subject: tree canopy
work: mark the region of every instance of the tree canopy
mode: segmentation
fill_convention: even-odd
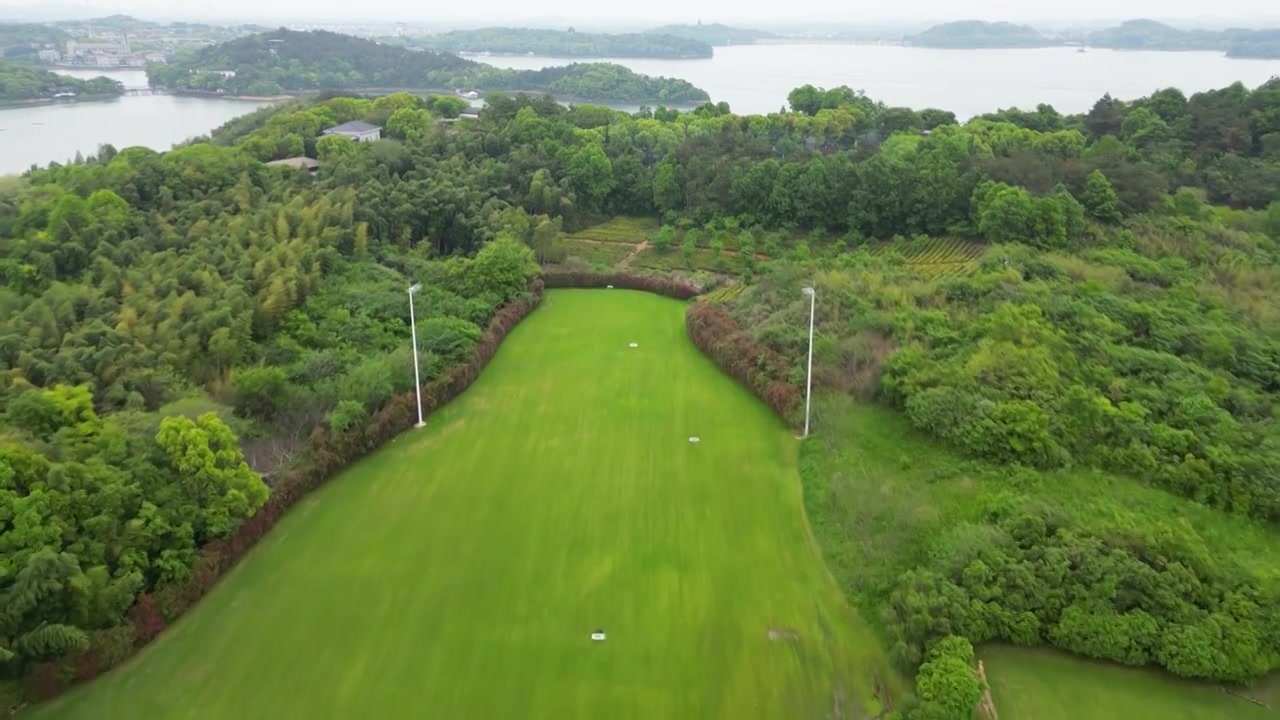
[[[17,101],[49,99],[61,94],[88,95],[118,95],[124,92],[121,83],[106,77],[99,77],[87,80],[78,79],[11,61],[0,60],[0,101]]]

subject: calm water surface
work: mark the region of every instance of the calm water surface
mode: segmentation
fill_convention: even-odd
[[[101,143],[110,143],[119,149],[137,145],[163,150],[192,137],[204,134],[229,120],[267,104],[259,102],[159,95],[147,96],[127,96],[103,101],[0,108],[0,175],[25,171],[33,164],[44,165],[52,161],[65,162],[73,158],[78,151],[87,155],[95,152]],[[106,75],[125,83],[126,87],[146,87],[146,76],[144,71],[91,72],[74,70],[64,73],[79,77]]]
[[[610,59],[643,74],[680,77],[708,91],[714,101],[727,101],[737,113],[765,113],[779,111],[791,90],[806,83],[824,87],[847,85],[889,105],[917,108],[935,107],[953,111],[963,120],[982,113],[1014,106],[1030,109],[1047,102],[1065,114],[1088,110],[1105,92],[1126,100],[1144,96],[1163,87],[1175,86],[1189,94],[1242,81],[1251,88],[1280,73],[1280,60],[1242,60],[1225,58],[1221,52],[1128,52],[1093,49],[1081,54],[1072,48],[1009,50],[946,50],[893,46],[773,44],[716,48],[714,58],[701,60]],[[574,62],[566,59],[529,56],[479,58],[498,67],[533,69]]]
[[[826,87],[848,85],[888,104],[917,108],[937,107],[953,111],[962,119],[1003,107],[1031,107],[1048,102],[1064,113],[1085,112],[1104,92],[1123,99],[1141,97],[1163,87],[1177,86],[1189,94],[1241,81],[1251,88],[1280,73],[1280,60],[1234,60],[1217,53],[1127,52],[1096,50],[1080,53],[1070,48],[1018,50],[943,50],[889,46],[776,44],[717,48],[714,58],[703,60],[611,59],[640,73],[681,77],[707,90],[716,101],[727,101],[737,113],[768,113],[782,108],[791,89],[807,83]],[[0,175],[23,171],[34,163],[65,162],[79,151],[89,155],[103,142],[122,148],[138,144],[160,150],[214,128],[266,103],[159,95],[123,97],[109,101],[36,106],[0,109]],[[573,62],[565,59],[532,56],[484,57],[483,61],[506,68],[533,69]],[[83,78],[105,73],[134,88],[147,85],[143,71],[68,71]]]

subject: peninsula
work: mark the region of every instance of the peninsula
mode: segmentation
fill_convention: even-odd
[[[603,63],[581,63],[532,71],[501,69],[450,54],[426,50],[420,51],[326,31],[299,32],[282,29],[267,33],[261,33],[203,48],[184,60],[147,66],[148,78],[153,87],[174,91],[204,90],[229,95],[274,96],[290,93],[336,90],[392,89],[416,91],[462,90],[479,95],[492,91],[547,93],[562,98],[606,102],[646,104],[694,104],[710,99],[707,93],[684,80],[640,75],[620,65]]]

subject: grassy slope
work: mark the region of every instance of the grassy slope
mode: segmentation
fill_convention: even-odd
[[[1024,473],[1012,478],[985,464],[963,460],[913,431],[901,415],[879,407],[856,404],[846,398],[815,398],[815,422],[820,434],[802,450],[802,474],[809,515],[829,565],[847,594],[864,608],[864,615],[875,618],[877,589],[889,586],[898,572],[921,561],[940,529],[979,516],[986,498],[1004,492],[1049,498],[1084,521],[1123,521],[1126,513],[1158,513],[1190,523],[1216,551],[1235,554],[1242,562],[1280,572],[1280,534],[1239,518],[1231,517],[1126,479],[1093,472]],[[1273,717],[1258,707],[1223,694],[1212,686],[1184,682],[1161,673],[1092,662],[1049,651],[999,647],[982,649],[1001,720],[1125,719],[1138,717],[1194,719]]]
[[[1048,650],[995,646],[982,649],[979,654],[984,659],[994,702],[1003,720],[1127,720],[1135,718],[1159,718],[1163,720],[1261,720],[1278,717],[1276,713],[1203,685],[1174,679],[1160,672],[1093,662]]]
[[[877,715],[877,684],[896,695],[902,688],[870,630],[846,604],[823,565],[803,519],[794,438],[767,410],[702,357],[684,336],[682,303],[626,291],[557,291],[511,336],[475,386],[421,429],[404,435],[299,506],[199,607],[129,665],[32,714],[33,718],[314,718],[318,717],[593,718],[828,717],[836,703],[848,717]],[[769,640],[770,627],[795,633],[796,640]],[[587,639],[597,626],[610,634],[605,644]]]

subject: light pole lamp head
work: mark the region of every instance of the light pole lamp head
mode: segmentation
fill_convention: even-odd
[[[408,289],[409,294],[415,294],[420,291],[422,287],[421,283],[416,283],[411,286]]]
[[[814,288],[810,287],[802,287],[802,293],[807,296],[812,298],[816,298],[816,292]]]

